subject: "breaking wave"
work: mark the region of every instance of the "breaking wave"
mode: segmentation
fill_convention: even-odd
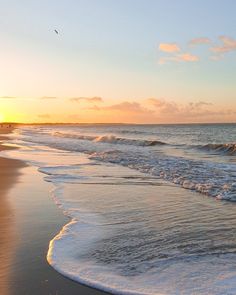
[[[81,140],[85,140],[99,142],[113,144],[123,144],[127,145],[144,146],[149,146],[164,145],[165,143],[161,141],[155,140],[151,140],[133,139],[117,137],[113,135],[92,136],[88,135],[76,134],[64,133],[60,132],[56,132],[52,135],[59,137],[69,138]]]
[[[201,149],[213,152],[222,153],[228,155],[236,155],[236,144],[234,143],[227,143],[223,144],[207,144],[200,147]]]

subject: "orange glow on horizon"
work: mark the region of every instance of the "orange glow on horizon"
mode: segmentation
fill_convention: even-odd
[[[20,98],[15,98],[11,97],[0,100],[1,105],[0,114],[0,122],[33,123],[132,123],[151,124],[172,123],[227,123],[235,122],[236,109],[226,104],[214,103],[210,101],[199,100],[190,102],[182,102],[180,101],[155,98],[145,98],[137,100],[110,100],[103,98],[98,101],[94,102],[90,97],[76,100],[71,100],[70,98],[62,97],[46,96],[48,97]]]
[[[0,123],[3,122],[4,122],[4,115],[0,113]]]

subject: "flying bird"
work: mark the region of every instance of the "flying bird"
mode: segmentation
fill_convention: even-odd
[[[54,32],[57,34],[59,34],[59,33],[55,28]]]

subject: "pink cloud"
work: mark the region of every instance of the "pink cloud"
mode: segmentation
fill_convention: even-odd
[[[117,104],[109,106],[102,108],[104,110],[112,110],[125,112],[136,113],[152,113],[152,111],[142,106],[139,103],[133,102],[124,101],[124,102]]]
[[[116,104],[108,106],[98,107],[97,105],[91,106],[93,107],[86,108],[87,110],[100,111],[114,111],[126,113],[146,114],[154,113],[153,112],[153,111],[148,109],[144,107],[140,104],[136,102],[132,102],[124,101],[123,102]]]
[[[190,62],[195,62],[199,60],[199,59],[200,58],[195,55],[193,55],[189,53],[186,53],[178,55],[178,59],[181,61]]]
[[[181,114],[187,116],[185,115],[192,114],[199,114],[203,112],[204,114],[204,110],[205,108],[205,112],[207,107],[212,106],[212,103],[210,103],[205,101],[191,102],[185,105],[178,104],[172,101],[167,101],[164,99],[150,98],[146,100],[146,101],[162,113],[169,114]]]
[[[178,105],[174,102],[170,102],[163,99],[152,98],[148,98],[150,99],[147,99],[147,102],[157,109],[161,111],[163,113],[175,113],[179,111],[179,109]]]
[[[159,60],[159,64],[164,64],[168,62],[195,62],[199,61],[199,57],[195,55],[193,55],[189,53],[182,53],[184,54],[180,54],[173,56],[165,57],[161,57]]]
[[[178,52],[180,51],[180,47],[175,43],[160,43],[159,48],[160,51],[168,52],[172,53],[174,52]]]
[[[236,40],[230,37],[224,36],[220,36],[219,39],[222,43],[222,45],[212,47],[210,50],[216,53],[224,53],[236,50]]]
[[[182,122],[211,122],[230,120],[235,117],[236,109],[230,110],[218,107],[207,101],[200,100],[198,101],[186,103],[180,103],[162,98],[148,98],[141,102],[129,101],[123,101],[119,103],[105,106],[92,105],[84,109],[86,113],[79,113],[76,115],[72,115],[69,117],[75,121],[82,120],[91,115],[90,111],[92,112],[92,116],[97,118],[101,122],[105,121],[116,122],[133,122],[154,123],[163,122],[161,123]],[[80,108],[79,112],[83,110]]]
[[[190,40],[189,45],[193,45],[192,46],[196,45],[207,44],[211,43],[211,40],[209,38],[205,37],[201,37],[197,38]]]

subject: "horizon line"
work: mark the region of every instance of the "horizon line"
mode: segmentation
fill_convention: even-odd
[[[217,124],[236,124],[236,122],[182,122],[158,123],[130,123],[126,122],[120,123],[122,122],[117,123],[113,122],[108,122],[104,123],[100,122],[28,122],[30,123],[22,122],[7,121],[5,122],[0,122],[0,125],[6,125],[10,124],[17,125],[80,125],[78,124],[83,125],[89,124],[90,125],[94,124],[99,125],[109,125],[107,124],[114,125],[191,125],[202,124],[206,125]]]

